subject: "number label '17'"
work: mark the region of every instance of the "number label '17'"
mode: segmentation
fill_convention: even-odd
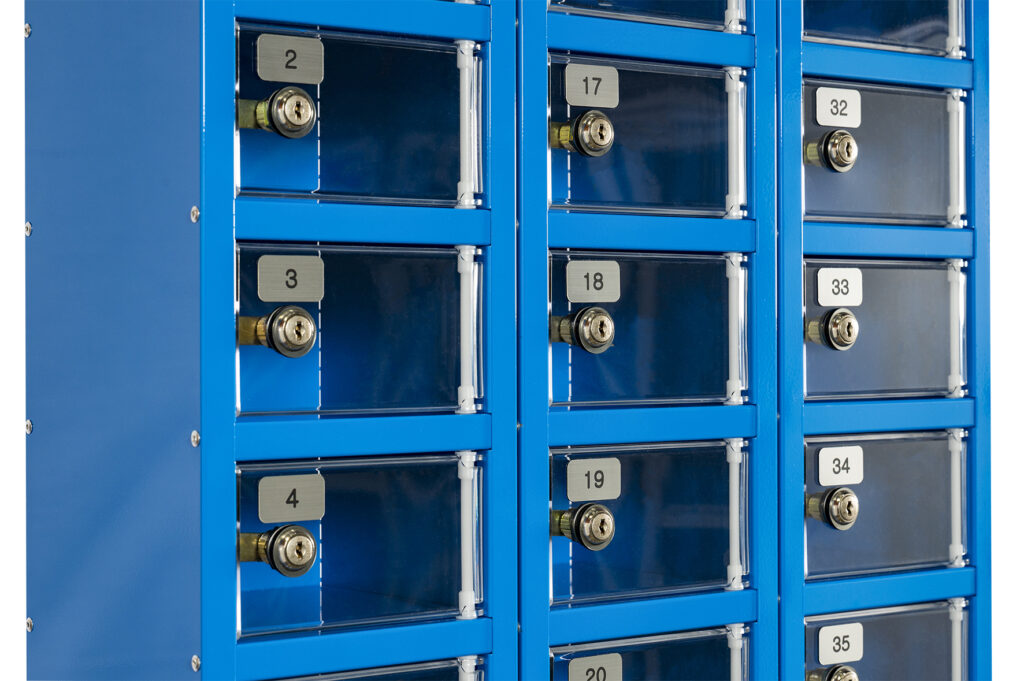
[[[589,64],[571,63],[566,65],[564,74],[566,102],[572,106],[579,106],[605,108],[616,108],[619,103],[619,73],[614,67]]]
[[[621,655],[617,653],[606,654],[575,658],[569,661],[568,681],[623,681],[623,664]]]

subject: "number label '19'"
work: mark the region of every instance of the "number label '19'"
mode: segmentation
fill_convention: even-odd
[[[863,278],[861,270],[857,268],[820,268],[817,274],[817,300],[819,305],[827,307],[855,307],[861,305],[863,301]]]
[[[573,658],[569,663],[568,681],[623,681],[623,666],[621,654],[616,653]]]
[[[821,486],[827,487],[860,484],[864,478],[863,447],[855,446],[823,447],[818,451],[818,481]]]
[[[822,627],[818,633],[818,651],[819,663],[823,665],[829,665],[861,661],[863,654],[863,627],[861,623],[849,623],[840,625]]]
[[[840,127],[848,129],[858,128],[861,124],[861,97],[859,91],[851,89],[820,87],[815,92],[816,113],[815,117],[818,124],[827,127]]]
[[[567,263],[566,270],[566,289],[567,301],[575,303],[606,303],[617,302],[621,296],[620,283],[620,268],[617,262],[609,260],[575,260]]]
[[[582,501],[592,501],[617,499],[621,493],[621,463],[616,457],[591,459],[577,459],[569,461],[567,465],[567,497],[571,502]]]
[[[567,103],[572,106],[579,106],[605,108],[614,108],[618,106],[619,100],[619,74],[615,67],[576,63],[570,63],[565,66],[565,91]]]

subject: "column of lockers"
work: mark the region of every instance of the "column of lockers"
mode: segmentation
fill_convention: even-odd
[[[987,144],[987,2],[849,3],[780,1],[779,291],[780,395],[780,677],[829,680],[863,678],[991,679],[990,622],[991,610],[988,249]]]
[[[204,4],[202,244],[202,660],[196,664],[206,678],[270,679],[341,673],[343,678],[513,678],[517,675],[515,536],[515,415],[514,3],[487,5],[410,0],[398,2],[239,2]],[[312,100],[318,117],[313,130],[298,130]]]
[[[776,521],[775,150],[776,4],[680,3],[653,17],[632,3],[544,2],[519,2],[519,259],[519,463],[520,679],[651,678],[773,678],[778,670]]]

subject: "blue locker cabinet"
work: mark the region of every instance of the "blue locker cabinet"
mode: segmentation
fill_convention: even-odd
[[[987,2],[983,0],[337,0],[26,1],[28,665],[30,679],[593,681],[657,680],[982,681],[991,677]]]

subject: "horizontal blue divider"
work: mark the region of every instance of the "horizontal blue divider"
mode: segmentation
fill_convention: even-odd
[[[548,17],[548,45],[551,50],[568,50],[598,54],[612,54],[618,57],[634,57],[666,61],[713,65],[751,67],[754,63],[754,38],[750,35],[727,33],[720,30],[707,30],[568,14],[552,10]]]
[[[236,0],[235,15],[241,20],[255,20],[293,24],[319,25],[324,28],[342,28],[443,38],[488,41],[490,37],[490,7],[486,5],[424,2],[420,0],[348,0],[340,3],[321,0]]]
[[[804,254],[809,255],[842,255],[870,257],[948,258],[972,258],[974,234],[970,229],[827,223],[804,222]]]
[[[567,411],[553,409],[549,414],[549,441],[552,446],[585,445],[706,440],[711,439],[753,437],[756,433],[756,408],[751,405],[731,406],[686,406],[680,407],[591,409]]]
[[[970,398],[947,399],[936,398],[921,400],[893,400],[805,403],[803,410],[804,428],[806,434],[837,434],[916,430],[969,427],[974,424],[974,400]]]
[[[715,218],[678,217],[579,212],[553,210],[549,212],[549,246],[553,248],[566,247],[641,251],[714,252],[752,252],[755,248],[755,222],[751,220],[730,220]]]
[[[276,679],[381,666],[385,662],[389,665],[454,658],[466,655],[481,655],[490,652],[492,643],[492,622],[488,617],[472,620],[449,621],[371,629],[331,632],[275,638],[259,638],[240,641],[236,646],[236,680],[241,681],[255,681],[261,679]]]
[[[757,619],[757,591],[748,590],[674,596],[650,599],[552,609],[549,616],[550,645],[555,646],[597,640],[604,640],[705,628],[729,624],[748,623]]]
[[[236,199],[235,234],[237,240],[308,241],[355,243],[379,243],[458,245],[489,245],[491,212],[485,209],[466,209],[345,203],[304,198],[267,198],[243,196]]]
[[[350,418],[282,417],[239,417],[235,425],[235,448],[237,461],[244,461],[373,455],[489,449],[491,445],[491,414],[481,413],[464,415],[450,414],[405,416],[386,416]]]
[[[803,42],[803,74],[844,79],[941,88],[954,88],[971,89],[973,80],[973,62],[936,56],[928,56],[867,48],[809,42]]]
[[[926,602],[973,595],[975,591],[975,570],[971,567],[941,569],[925,572],[895,574],[861,578],[807,583],[804,589],[804,606],[806,615],[823,614]]]

